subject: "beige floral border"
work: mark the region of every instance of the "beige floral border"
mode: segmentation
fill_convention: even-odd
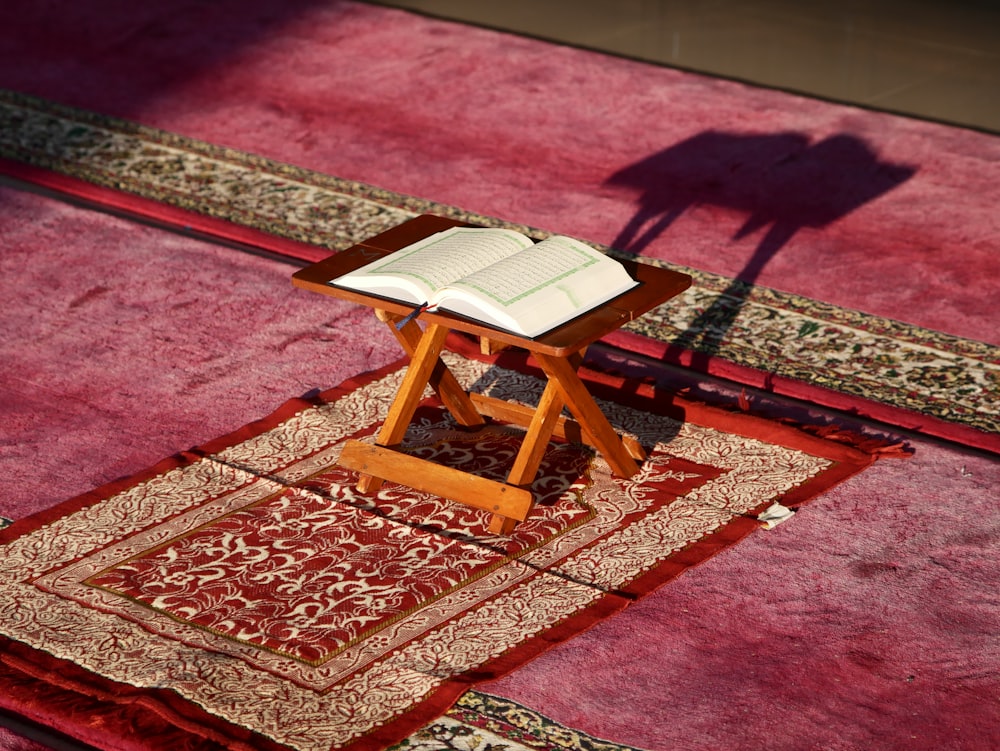
[[[0,156],[178,208],[336,252],[419,213],[435,213],[490,226],[506,226],[543,238],[545,232],[195,140],[167,132],[0,89]],[[1000,432],[1000,348],[702,272],[660,262],[693,275],[696,283],[685,295],[628,326],[631,331],[653,341],[719,357],[736,364],[988,432]]]

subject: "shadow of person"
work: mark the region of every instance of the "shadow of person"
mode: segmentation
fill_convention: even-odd
[[[612,246],[637,256],[687,210],[698,205],[714,205],[746,214],[746,220],[730,240],[736,241],[763,230],[763,235],[749,259],[724,292],[677,338],[675,344],[700,354],[702,358],[715,354],[739,313],[762,270],[801,228],[822,228],[902,184],[917,171],[912,166],[882,162],[872,148],[858,137],[840,133],[814,143],[807,135],[795,132],[760,134],[706,131],[614,173],[604,184],[639,190],[638,210],[620,232]]]

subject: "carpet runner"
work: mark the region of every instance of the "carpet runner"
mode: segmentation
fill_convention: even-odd
[[[851,445],[846,436],[823,437],[782,424],[677,400],[609,377],[587,376],[612,423],[652,449],[638,476],[616,480],[602,460],[581,446],[553,443],[534,489],[539,505],[509,538],[488,536],[486,513],[389,484],[375,497],[357,495],[350,474],[335,465],[342,443],[374,434],[403,375],[400,364],[354,380],[313,400],[293,400],[272,416],[154,467],[141,476],[114,484],[3,529],[0,580],[0,705],[104,748],[129,738],[133,748],[172,743],[180,749],[208,742],[234,748],[319,750],[380,748],[403,740],[446,711],[471,685],[506,673],[553,644],[565,640],[758,528],[757,515],[776,501],[791,509],[871,464],[880,447]],[[473,433],[460,428],[428,396],[404,441],[407,451],[500,479],[518,446],[518,433],[499,424]],[[538,374],[509,355],[490,361],[449,354],[449,366],[468,389],[533,403],[542,390]]]
[[[992,451],[1000,451],[1000,348],[682,267],[675,267],[695,277],[695,284],[684,296],[609,338],[610,344],[741,382]],[[261,158],[132,123],[0,90],[0,168],[8,174],[108,207],[305,260],[315,260],[420,213],[437,213],[491,226],[510,226],[541,238],[546,232]]]

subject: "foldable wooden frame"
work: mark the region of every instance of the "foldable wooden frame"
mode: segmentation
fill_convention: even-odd
[[[302,288],[366,305],[390,328],[410,358],[410,364],[374,444],[351,439],[342,450],[340,465],[359,472],[358,490],[374,493],[386,479],[491,512],[490,533],[508,535],[519,521],[524,521],[534,504],[530,488],[536,476],[549,441],[554,437],[591,444],[602,454],[616,475],[629,478],[646,456],[640,444],[615,432],[577,373],[588,345],[682,292],[692,281],[688,275],[654,266],[625,261],[626,269],[640,284],[620,296],[536,338],[531,339],[441,311],[422,313],[421,324],[409,317],[413,306],[333,285],[331,280],[439,231],[467,224],[439,216],[422,215],[293,274],[293,284]],[[491,480],[413,456],[399,449],[426,386],[430,385],[459,424],[472,428],[485,425],[487,417],[526,428],[525,436],[504,483]],[[454,330],[529,351],[547,376],[547,384],[535,408],[465,391],[440,357],[447,337]],[[563,417],[565,407],[574,419]]]

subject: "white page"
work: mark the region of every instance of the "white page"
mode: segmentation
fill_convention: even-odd
[[[580,280],[596,271],[607,258],[598,251],[570,238],[559,236],[549,239],[452,283],[451,287],[469,290],[487,298],[500,307],[510,308],[532,296],[558,288],[572,301],[577,292],[584,296],[573,302],[578,305],[586,302],[586,298],[594,293],[588,292],[592,283],[583,288],[576,287]],[[614,281],[615,271],[619,269],[623,279],[628,279],[626,272],[614,261],[614,269],[604,269],[609,274],[608,285],[616,288],[620,282]]]
[[[453,228],[436,234],[366,265],[337,279],[336,283],[358,289],[383,291],[388,295],[396,277],[410,283],[402,285],[409,293],[422,298],[412,302],[426,302],[437,289],[532,245],[532,241],[519,233],[507,230],[467,228]]]
[[[534,336],[552,328],[618,295],[637,284],[618,262],[571,238],[553,237],[450,285],[442,294],[441,308],[486,321],[526,336]]]

